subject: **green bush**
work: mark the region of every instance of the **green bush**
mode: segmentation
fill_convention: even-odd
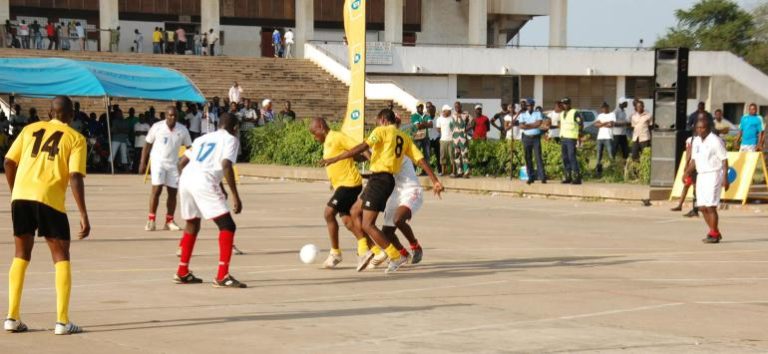
[[[304,121],[277,123],[252,130],[248,136],[251,149],[250,161],[254,163],[296,166],[315,166],[322,156],[322,145],[316,142],[308,130],[308,122]],[[511,144],[505,140],[472,141],[469,146],[469,156],[472,174],[476,176],[509,177],[514,169],[514,176],[517,176],[519,169],[525,166],[523,146],[519,140]],[[583,143],[577,152],[584,179],[609,183],[648,183],[650,179],[650,149],[645,150],[639,162],[627,162],[619,158],[612,162],[605,156],[603,173],[599,179],[595,172],[596,162],[596,142],[589,140]],[[546,174],[552,180],[561,178],[563,170],[560,145],[553,141],[541,140]],[[432,156],[432,166],[436,166],[436,158]]]

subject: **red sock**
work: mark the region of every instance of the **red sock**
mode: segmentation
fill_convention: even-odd
[[[401,256],[406,257],[408,256],[408,253],[406,249],[404,248],[400,250],[399,251],[401,255]]]
[[[227,230],[221,230],[219,234],[220,258],[218,270],[217,280],[221,280],[228,275],[229,271],[229,265],[232,253],[232,249],[234,240],[234,232]]]
[[[169,223],[173,221],[174,220],[174,216],[172,215],[166,215],[166,223]]]
[[[189,274],[189,262],[191,258],[196,239],[196,235],[192,235],[184,232],[180,243],[181,249],[181,253],[179,266],[177,271],[177,275],[182,276]]]
[[[155,221],[156,219],[156,214],[152,213],[148,214],[148,220],[151,221]]]
[[[719,232],[719,231],[714,230],[710,230],[709,234],[707,234],[711,237],[715,237],[713,238],[719,237],[721,236]]]
[[[411,250],[415,250],[420,248],[420,246],[418,242],[410,244],[410,246]]]

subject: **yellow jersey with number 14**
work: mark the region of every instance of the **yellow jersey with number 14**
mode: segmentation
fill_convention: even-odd
[[[362,178],[352,158],[348,158],[326,167],[326,171],[332,186],[335,190],[339,187],[356,187],[362,185]],[[326,159],[340,155],[345,152],[351,150],[358,145],[352,138],[341,132],[333,131],[329,131],[325,139],[323,146],[323,158]]]
[[[71,128],[66,124],[56,119],[49,122],[36,122],[25,127],[10,148],[5,158],[13,161],[18,165],[12,195],[12,200],[26,200],[40,202],[62,212],[66,212],[65,203],[65,196],[71,173],[86,174],[86,156],[87,148],[84,136]]]
[[[415,163],[425,158],[420,150],[416,147],[410,137],[393,125],[388,125],[375,128],[366,140],[366,142],[372,151],[370,170],[376,173],[389,173],[394,175],[401,170],[403,157],[407,156]]]

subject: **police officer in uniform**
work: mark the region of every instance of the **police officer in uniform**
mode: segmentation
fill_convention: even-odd
[[[563,108],[560,124],[561,152],[563,161],[564,173],[563,184],[569,184],[580,185],[582,181],[579,163],[577,157],[577,147],[583,126],[583,120],[578,110],[572,107],[570,98],[563,98],[560,102]]]

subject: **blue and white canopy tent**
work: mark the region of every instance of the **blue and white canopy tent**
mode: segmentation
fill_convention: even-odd
[[[138,65],[132,65],[72,60],[59,58],[0,58],[0,93],[34,97],[52,97],[58,95],[82,97],[104,97],[107,106],[110,97],[141,99],[163,101],[183,101],[201,103],[205,101],[204,96],[191,80],[181,73],[171,69]],[[107,123],[110,152],[112,156],[110,118],[107,116]],[[114,173],[114,163],[111,163],[112,173]]]

